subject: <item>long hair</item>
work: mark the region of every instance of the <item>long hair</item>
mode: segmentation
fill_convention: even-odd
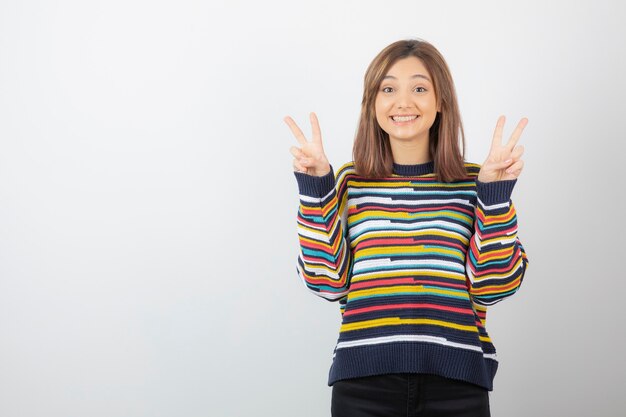
[[[353,157],[358,175],[369,177],[384,177],[391,176],[393,168],[393,157],[388,134],[381,128],[376,119],[375,102],[382,80],[394,63],[401,59],[413,56],[421,60],[432,77],[437,104],[439,111],[429,131],[429,150],[435,166],[435,174],[440,181],[449,182],[467,177],[464,165],[465,139],[454,84],[448,67],[443,57],[433,45],[421,40],[402,40],[391,44],[381,51],[369,65],[364,78],[364,88],[360,118],[353,148]]]

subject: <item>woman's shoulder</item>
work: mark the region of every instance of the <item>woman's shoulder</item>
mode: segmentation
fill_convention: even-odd
[[[358,176],[354,161],[349,161],[340,166],[340,168],[336,172],[336,177],[338,180],[347,178],[351,176],[353,177]],[[477,177],[481,169],[481,165],[476,163],[465,161],[464,163],[464,167],[469,177],[473,178]]]
[[[465,169],[469,177],[473,178],[477,177],[481,168],[481,166],[482,165],[471,162],[467,162],[467,161],[464,163]]]
[[[336,178],[339,180],[343,179],[351,175],[356,175],[356,170],[355,166],[354,161],[350,161],[340,166],[339,170],[337,170],[336,174]]]

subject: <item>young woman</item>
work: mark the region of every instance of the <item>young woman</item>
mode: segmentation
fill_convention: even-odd
[[[417,39],[393,42],[377,55],[366,71],[360,120],[353,150],[354,161],[343,165],[335,175],[324,153],[319,125],[315,114],[311,113],[312,137],[309,141],[290,117],[284,119],[301,146],[290,148],[300,193],[298,228],[301,251],[296,269],[310,291],[326,299],[340,302],[342,323],[329,377],[332,393],[332,415],[336,417],[385,416],[490,416],[488,395],[497,369],[496,351],[485,328],[486,308],[517,292],[528,262],[517,234],[516,212],[510,198],[515,183],[523,168],[522,149],[517,143],[528,120],[522,118],[507,143],[501,141],[505,118],[498,118],[489,154],[482,166],[464,162],[464,136],[453,81],[444,58],[431,44]]]

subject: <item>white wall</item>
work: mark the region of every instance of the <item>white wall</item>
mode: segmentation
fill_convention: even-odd
[[[486,155],[498,114],[508,115],[508,133],[522,115],[531,120],[524,134],[526,168],[514,192],[522,240],[532,263],[520,293],[490,311],[488,325],[502,361],[491,398],[493,416],[618,416],[626,410],[623,299],[626,273],[617,265],[624,253],[623,191],[624,141],[625,7],[621,1],[318,1],[312,2],[279,1],[3,0],[0,4],[0,415],[4,417],[233,416],[329,416],[330,390],[325,384],[339,325],[338,306],[309,295],[295,274],[297,192],[288,148],[296,143],[281,118],[289,113],[305,128],[309,110],[318,112],[329,157],[335,167],[349,160],[359,109],[363,76],[368,63],[387,43],[415,36],[433,42],[447,58],[456,82],[468,140],[468,159],[480,163]]]

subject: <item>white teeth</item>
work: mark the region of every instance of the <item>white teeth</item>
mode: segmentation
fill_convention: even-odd
[[[415,115],[411,116],[392,116],[392,119],[397,122],[406,122],[412,120],[413,120],[418,117]]]

